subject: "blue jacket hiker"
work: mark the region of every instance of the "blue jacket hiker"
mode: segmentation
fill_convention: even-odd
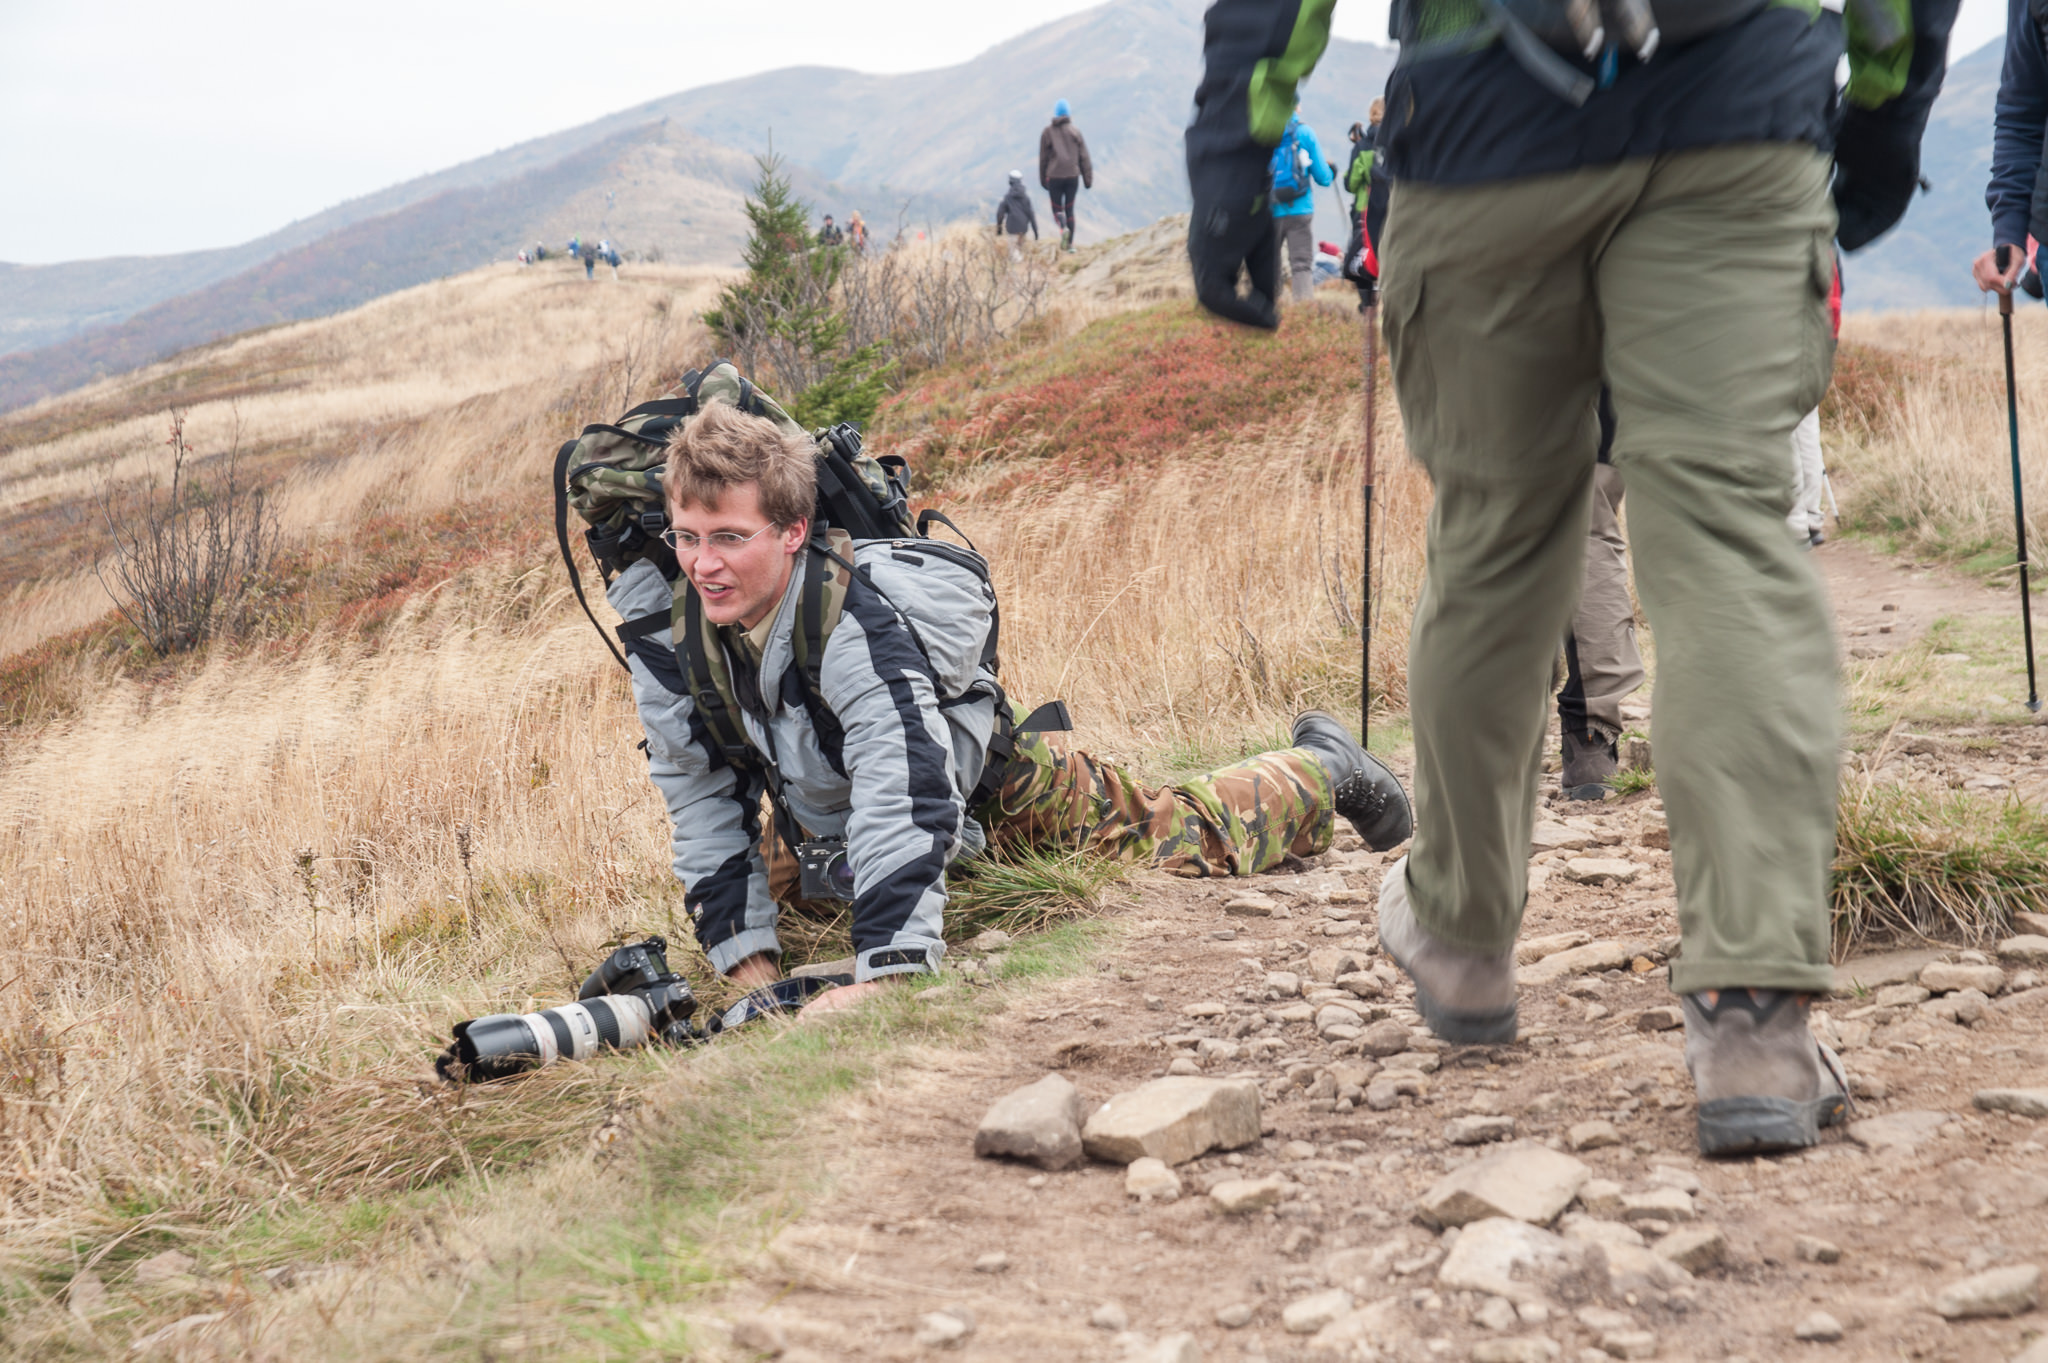
[[[1313,228],[1314,188],[1333,184],[1335,169],[1326,162],[1313,130],[1296,116],[1291,117],[1271,159],[1271,212],[1284,239],[1295,300],[1305,300],[1312,296],[1315,243]]]

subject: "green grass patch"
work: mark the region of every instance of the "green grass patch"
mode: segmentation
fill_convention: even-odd
[[[2019,801],[1983,799],[1963,794],[1934,794],[1867,782],[1844,788],[1838,811],[1832,890],[1833,928],[1839,952],[1867,941],[1931,939],[1983,943],[2010,932],[2014,910],[2048,910],[2048,819]]]

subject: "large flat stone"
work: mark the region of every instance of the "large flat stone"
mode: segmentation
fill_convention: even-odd
[[[1573,931],[1519,940],[1515,948],[1516,963],[1524,965],[1532,964],[1562,951],[1585,945],[1592,940],[1590,933],[1583,931]]]
[[[1035,1083],[1007,1094],[990,1107],[975,1134],[974,1151],[979,1157],[1016,1159],[1054,1170],[1072,1167],[1083,1159],[1081,1125],[1084,1114],[1082,1098],[1072,1083],[1060,1075],[1050,1074]]]
[[[2027,1118],[2048,1117],[2048,1089],[1988,1089],[1976,1092],[1972,1103],[1980,1110],[2009,1112]]]
[[[1544,1226],[1553,1221],[1569,1204],[1591,1175],[1586,1165],[1568,1156],[1536,1144],[1518,1143],[1453,1171],[1437,1182],[1421,1199],[1418,1207],[1424,1219],[1439,1226],[1460,1226],[1487,1218],[1502,1217]]]
[[[1622,858],[1575,857],[1567,861],[1564,868],[1564,877],[1574,882],[1596,885],[1610,884],[1623,885],[1631,883],[1642,873],[1643,867]]]
[[[1952,993],[1967,989],[1974,989],[1988,996],[1994,996],[2005,986],[2005,972],[1996,965],[1976,965],[1936,962],[1926,967],[1918,977],[1918,985],[1936,994]]]
[[[1259,1140],[1260,1130],[1258,1089],[1253,1082],[1170,1075],[1113,1097],[1088,1119],[1082,1131],[1083,1148],[1093,1158],[1124,1165],[1147,1155],[1171,1165],[1183,1163],[1213,1148],[1235,1149]]]
[[[1859,989],[1873,991],[1887,985],[1914,983],[1927,966],[1938,961],[1944,953],[1937,949],[1910,949],[1859,957],[1835,967],[1833,993],[1850,995]]]
[[[1885,1114],[1851,1123],[1848,1129],[1849,1139],[1872,1150],[1902,1150],[1910,1153],[1920,1145],[1936,1137],[1941,1127],[1954,1120],[1949,1113],[1923,1110],[1907,1110]]]
[[[1516,970],[1518,984],[1524,988],[1545,986],[1572,975],[1629,967],[1633,953],[1627,945],[1618,941],[1604,940],[1562,950]]]
[[[2038,967],[2048,964],[2048,936],[2027,934],[2010,938],[2000,942],[1997,947],[1997,953],[2000,959],[2015,964]]]
[[[1474,1291],[1522,1302],[1544,1300],[1545,1294],[1536,1280],[1560,1270],[1569,1270],[1583,1260],[1586,1251],[1560,1236],[1518,1220],[1494,1216],[1467,1224],[1438,1270],[1438,1284],[1441,1289]]]
[[[2038,1305],[2041,1273],[2037,1266],[2029,1264],[1986,1271],[1946,1286],[1936,1294],[1933,1305],[1936,1312],[1948,1320],[2017,1315]]]

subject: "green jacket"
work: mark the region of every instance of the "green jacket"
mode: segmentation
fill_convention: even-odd
[[[1362,214],[1366,211],[1370,194],[1372,174],[1376,155],[1375,144],[1376,128],[1367,132],[1363,140],[1355,144],[1344,177],[1344,188],[1351,193],[1355,212]]]

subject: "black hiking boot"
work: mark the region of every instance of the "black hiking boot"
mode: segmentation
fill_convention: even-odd
[[[1292,744],[1317,754],[1332,782],[1334,811],[1348,820],[1370,849],[1383,852],[1407,840],[1412,832],[1412,814],[1407,796],[1394,775],[1363,749],[1339,720],[1325,712],[1312,710],[1299,715],[1292,728]]]
[[[1786,991],[1736,988],[1683,995],[1681,1000],[1686,1032],[1685,1057],[1698,1095],[1698,1143],[1703,1156],[1740,1156],[1800,1149],[1818,1144],[1821,1128],[1843,1122],[1847,1111],[1846,1081],[1838,1059],[1811,1035],[1808,1025],[1810,998]]]
[[[1613,793],[1613,779],[1618,769],[1618,744],[1593,734],[1582,736],[1565,729],[1562,735],[1562,764],[1561,789],[1566,798],[1578,801],[1598,801]]]

